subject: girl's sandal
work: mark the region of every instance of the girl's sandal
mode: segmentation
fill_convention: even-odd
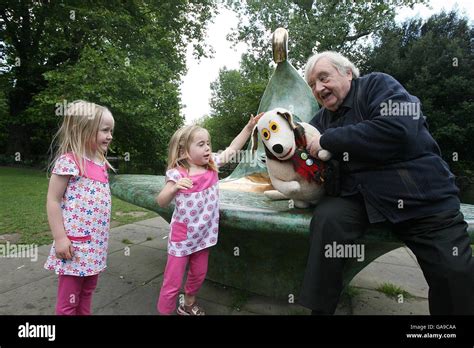
[[[196,303],[198,302],[195,302],[191,305],[180,304],[177,310],[177,314],[180,315],[189,315],[196,316],[205,315],[205,312],[202,307],[201,307]]]

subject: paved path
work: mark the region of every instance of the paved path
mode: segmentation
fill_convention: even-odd
[[[166,251],[168,223],[160,217],[131,224],[112,228],[109,248],[108,269],[100,276],[98,288],[94,297],[93,314],[132,315],[156,315],[156,302],[166,261]],[[336,313],[342,315],[390,315],[429,314],[427,296],[428,287],[414,256],[406,247],[395,250],[377,259],[355,277],[347,294],[342,297]],[[51,246],[41,246],[38,251],[38,259],[35,263],[26,258],[0,258],[0,314],[24,315],[47,314],[54,314],[57,283],[57,276],[42,268]],[[206,280],[199,295],[200,302],[209,314],[220,315],[250,315],[254,314],[275,315],[309,314],[309,310],[298,305],[284,302],[234,289]],[[395,285],[409,292],[413,297],[405,298],[397,297],[391,298],[376,289],[384,282]]]

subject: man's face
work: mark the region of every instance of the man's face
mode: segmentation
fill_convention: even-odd
[[[314,96],[320,104],[329,110],[336,111],[342,103],[350,89],[352,78],[352,72],[350,69],[343,76],[339,72],[327,58],[321,58],[315,65],[310,74],[308,83],[312,90]]]

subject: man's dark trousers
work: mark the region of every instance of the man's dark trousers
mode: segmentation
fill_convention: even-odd
[[[395,224],[383,223],[393,228],[394,233],[415,253],[429,287],[429,312],[435,315],[474,314],[474,261],[467,231],[467,225],[461,212],[457,210],[444,212],[426,217],[413,219]],[[345,259],[333,257],[325,257],[325,245],[354,244],[364,233],[369,224],[367,213],[362,196],[358,194],[350,197],[333,197],[327,196],[316,206],[310,227],[310,250],[301,293],[299,301],[302,305],[319,313],[334,314],[342,289],[343,270]]]

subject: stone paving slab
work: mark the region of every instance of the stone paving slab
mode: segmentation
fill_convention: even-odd
[[[236,308],[226,306],[204,299],[200,299],[199,303],[200,303],[205,310],[208,315],[255,315],[256,313],[249,312],[245,310],[239,309],[241,310],[234,309]]]
[[[40,279],[34,280],[12,290],[5,292],[0,295],[0,314],[17,315],[50,315],[54,314],[57,288],[57,277],[49,271],[43,270],[47,276]]]
[[[158,228],[143,225],[129,224],[130,225],[125,225],[111,229],[110,234],[110,239],[113,240],[120,241],[127,240],[134,244],[144,242],[148,239],[152,239],[157,237],[159,235]]]
[[[107,261],[109,273],[140,282],[148,282],[163,273],[165,268],[167,258],[167,254],[162,251],[152,248],[140,245],[129,245],[129,249],[115,252],[109,255]]]
[[[412,258],[416,263],[417,265],[418,263],[417,259],[416,257],[412,251],[407,247],[405,247],[405,249],[407,252]]]
[[[51,244],[47,245],[43,245],[39,247],[38,248],[38,254],[44,256],[48,257],[51,249]],[[52,244],[52,241],[51,242]],[[45,259],[46,261],[46,258]]]
[[[137,286],[131,291],[109,302],[104,306],[100,307],[99,305],[95,306],[97,309],[93,312],[99,315],[157,315],[156,304],[159,289],[155,283],[150,283],[143,285],[137,284]]]
[[[98,284],[95,292],[93,298],[93,311],[95,314],[95,310],[102,307],[110,305],[115,300],[133,291],[139,287],[139,282],[124,278],[123,279],[116,275],[111,273],[106,270],[99,277]]]
[[[109,255],[115,252],[124,252],[125,248],[128,246],[130,246],[130,244],[126,243],[124,243],[121,241],[113,239],[109,239],[108,244],[108,253]]]
[[[393,250],[386,254],[385,254],[374,260],[374,262],[386,263],[389,264],[403,266],[419,268],[419,265],[410,250],[406,247],[400,247],[400,248]]]
[[[356,295],[355,295],[352,301],[353,305],[352,309],[353,311],[353,315],[429,315],[428,301],[426,299],[414,298],[404,298],[402,301],[397,298],[392,298],[380,292],[372,290],[365,290]]]
[[[160,250],[164,252],[165,254],[167,253],[168,237],[168,232],[164,233],[166,234],[159,235],[153,239],[151,240],[139,243],[139,245],[148,247]]]
[[[134,223],[135,225],[146,226],[154,228],[168,230],[168,222],[160,216],[153,218],[136,222]]]
[[[1,258],[0,261],[1,278],[0,287],[0,298],[6,292],[13,290],[17,288],[44,278],[50,276],[52,273],[43,268],[43,266],[46,260],[46,256],[38,254],[36,262],[28,258]]]
[[[420,268],[390,264],[379,262],[372,262],[353,279],[350,284],[352,286],[368,289],[376,289],[384,283],[392,284],[399,287],[417,297],[428,298],[428,285]]]

